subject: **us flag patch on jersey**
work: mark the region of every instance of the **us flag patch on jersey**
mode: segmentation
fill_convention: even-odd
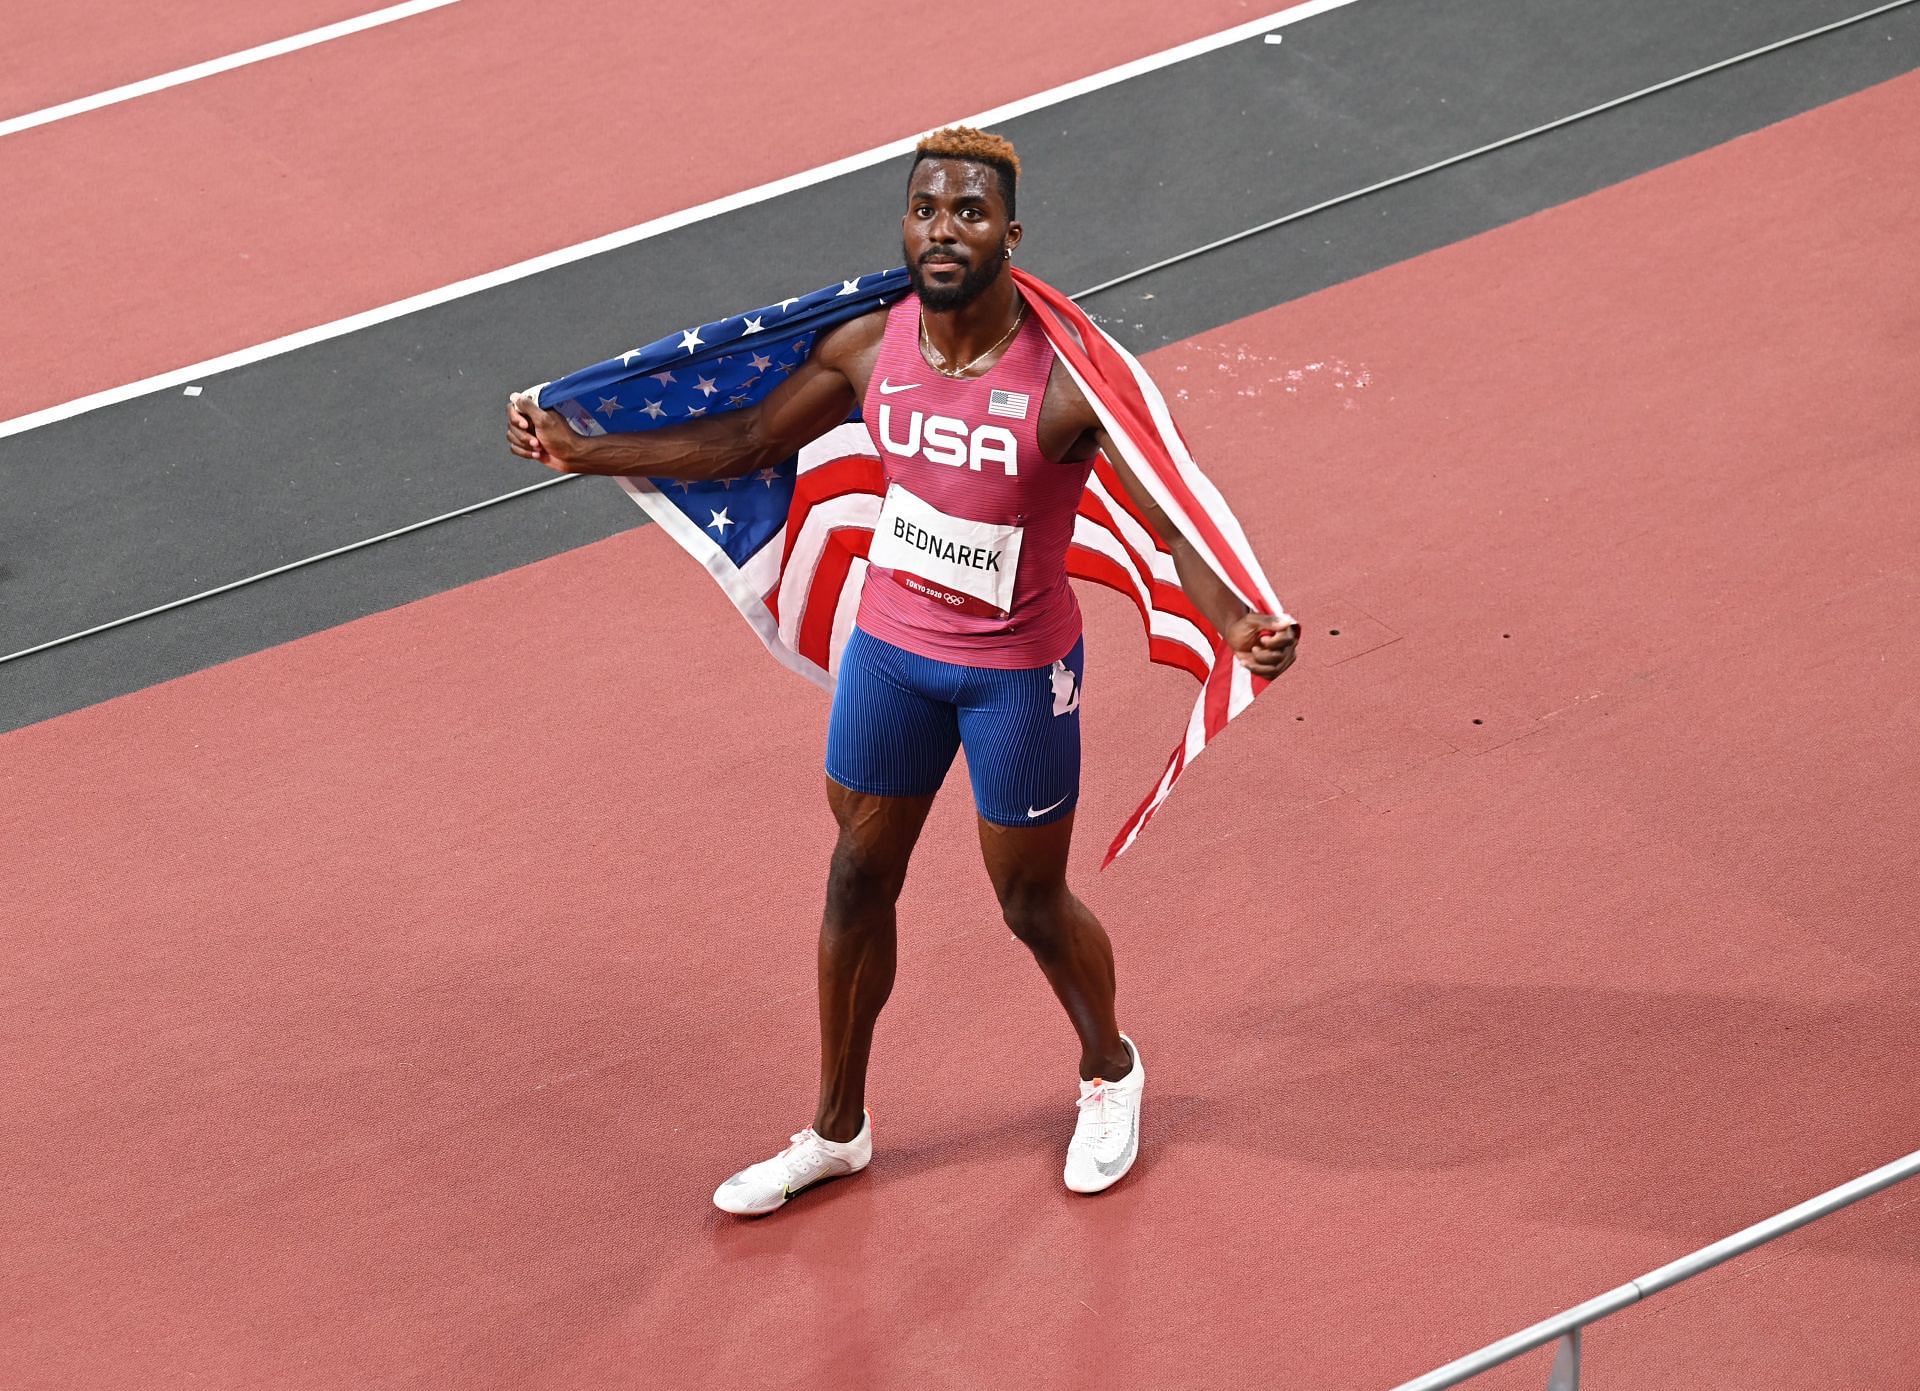
[[[1024,420],[1028,413],[1030,398],[1028,394],[995,389],[991,391],[988,404],[988,415]]]

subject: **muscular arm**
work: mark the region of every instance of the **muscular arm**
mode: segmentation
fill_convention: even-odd
[[[775,464],[848,417],[856,405],[856,383],[861,387],[884,324],[885,313],[874,313],[838,326],[823,336],[805,362],[754,406],[648,432],[589,437],[576,434],[563,416],[540,408],[529,395],[513,395],[508,406],[508,441],[511,451],[560,472],[693,479],[738,477]]]

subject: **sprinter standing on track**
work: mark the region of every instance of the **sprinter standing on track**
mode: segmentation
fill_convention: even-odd
[[[1096,452],[1105,451],[1130,494],[1171,548],[1184,590],[1255,676],[1273,679],[1293,662],[1298,627],[1249,611],[1192,550],[1123,463],[1077,385],[1053,366],[1053,351],[1005,269],[1023,233],[1014,213],[1019,162],[1009,141],[958,126],[921,140],[911,169],[902,240],[914,294],[823,333],[807,360],[755,407],[649,433],[584,437],[523,394],[510,405],[508,439],[514,452],[563,472],[693,479],[735,478],[774,464],[860,410],[880,445],[888,486],[854,632],[842,654],[826,749],[827,797],[840,831],[829,872],[818,959],[821,1080],[815,1119],[780,1152],[721,1183],[714,1202],[733,1214],[771,1213],[808,1184],[860,1171],[872,1157],[872,1127],[862,1105],[873,1030],[895,979],[897,902],[913,847],[957,749],[966,748],[985,863],[1008,926],[1032,951],[1081,1040],[1079,1114],[1067,1152],[1064,1181],[1075,1192],[1101,1192],[1128,1171],[1137,1155],[1144,1062],[1116,1022],[1113,954],[1105,929],[1067,887],[1065,874],[1080,781],[1081,616],[1065,569],[1076,509]]]

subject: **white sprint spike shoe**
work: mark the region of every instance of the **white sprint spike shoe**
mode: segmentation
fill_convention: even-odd
[[[739,1171],[719,1186],[712,1199],[718,1208],[734,1215],[757,1216],[775,1211],[804,1188],[820,1182],[856,1173],[868,1165],[872,1154],[871,1116],[863,1112],[862,1130],[849,1142],[834,1142],[822,1138],[810,1126],[792,1136],[790,1145],[774,1156]]]
[[[1133,1067],[1125,1077],[1113,1082],[1097,1079],[1080,1082],[1077,1123],[1067,1151],[1064,1177],[1067,1188],[1078,1193],[1095,1194],[1111,1186],[1129,1171],[1138,1153],[1142,1093],[1145,1080],[1144,1060],[1130,1038],[1120,1035],[1133,1057]]]

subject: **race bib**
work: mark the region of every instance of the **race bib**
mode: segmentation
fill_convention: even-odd
[[[870,565],[891,571],[895,582],[961,612],[979,616],[1006,617],[1011,607],[1023,530],[1015,525],[990,523],[949,516],[895,483],[890,486],[874,531],[868,557]]]

